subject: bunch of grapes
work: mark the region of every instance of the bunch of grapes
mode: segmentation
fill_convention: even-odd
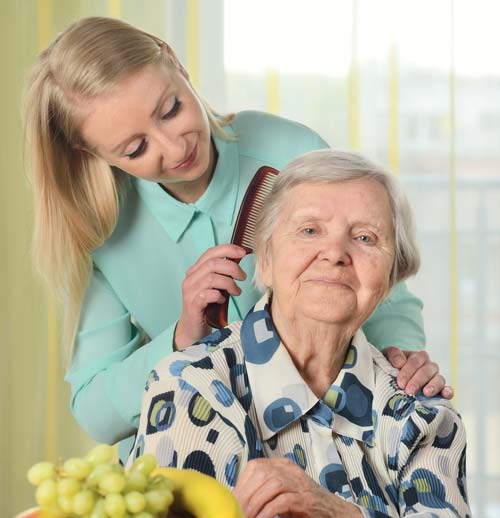
[[[112,462],[113,452],[111,446],[100,444],[95,447],[83,458],[71,458],[57,466],[50,462],[40,462],[32,466],[28,472],[28,480],[36,487],[36,499],[43,517],[52,518],[155,518],[166,517],[173,500],[173,483],[162,475],[153,476],[152,472],[156,467],[155,456],[147,454],[137,458],[130,471],[124,471],[123,467]]]

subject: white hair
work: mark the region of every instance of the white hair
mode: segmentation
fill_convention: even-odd
[[[387,193],[391,209],[395,248],[394,261],[390,276],[390,287],[417,273],[420,265],[420,257],[417,245],[412,213],[408,200],[395,176],[356,152],[325,149],[309,152],[295,159],[285,166],[277,178],[272,190],[268,196],[256,222],[254,242],[254,250],[257,262],[254,278],[257,287],[263,291],[268,288],[262,281],[260,270],[261,261],[269,251],[271,240],[280,211],[287,194],[294,187],[301,184],[331,184],[362,179],[370,179],[382,185]]]

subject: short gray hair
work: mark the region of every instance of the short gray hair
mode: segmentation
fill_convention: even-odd
[[[364,179],[371,179],[382,185],[387,193],[391,209],[395,248],[394,262],[390,276],[390,287],[417,273],[420,265],[420,256],[416,242],[416,236],[411,207],[398,181],[395,176],[356,152],[325,149],[309,152],[295,159],[285,166],[276,179],[274,186],[267,198],[256,223],[254,242],[254,249],[257,259],[257,265],[254,278],[257,287],[263,291],[267,288],[261,280],[259,268],[259,260],[268,253],[272,236],[280,210],[288,192],[295,186],[308,183],[317,184],[329,184]]]

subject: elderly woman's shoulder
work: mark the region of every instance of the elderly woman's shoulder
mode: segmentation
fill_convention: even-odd
[[[393,401],[396,399],[413,402],[416,407],[425,407],[429,408],[436,407],[443,407],[454,411],[452,403],[448,400],[439,396],[431,397],[425,396],[422,391],[413,396],[408,394],[397,385],[397,377],[399,373],[399,369],[393,367],[384,355],[374,347],[370,345],[374,364],[375,390],[374,398],[377,397],[382,400]]]
[[[232,365],[243,363],[243,353],[240,341],[240,335],[241,321],[231,323],[226,327],[215,331],[184,350],[175,352],[161,360],[150,373],[146,388],[161,380],[168,379],[183,378],[186,370],[198,369],[213,370],[215,375],[217,371],[223,371],[230,369]]]
[[[464,434],[464,427],[458,414],[450,401],[440,397],[427,397],[421,392],[413,396],[405,393],[397,384],[398,369],[393,368],[384,356],[377,349],[373,353],[375,386],[373,397],[373,405],[379,434],[389,434],[393,439],[398,428],[401,441],[409,446],[411,442],[417,444],[427,440],[441,442],[444,449],[445,443],[450,445]]]

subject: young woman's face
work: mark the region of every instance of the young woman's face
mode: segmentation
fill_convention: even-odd
[[[108,162],[136,177],[164,184],[173,194],[182,193],[195,194],[195,199],[202,194],[209,182],[214,169],[214,151],[210,136],[210,127],[206,111],[192,89],[183,71],[160,64],[147,66],[137,73],[125,79],[112,93],[100,97],[91,102],[81,128],[83,137],[91,151]],[[194,201],[189,198],[181,201]],[[181,199],[187,196],[179,195]]]

